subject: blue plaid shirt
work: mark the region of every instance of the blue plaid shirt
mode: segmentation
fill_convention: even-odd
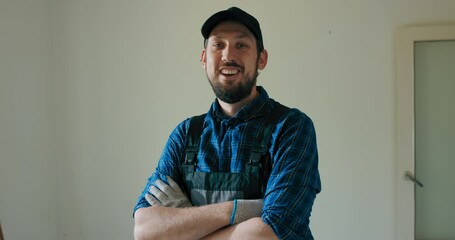
[[[318,157],[315,130],[312,121],[307,115],[296,109],[291,109],[280,118],[272,135],[269,151],[271,157],[272,167],[263,202],[262,220],[271,226],[280,239],[313,239],[309,226],[309,219],[316,194],[320,192],[321,186],[318,168]],[[243,172],[245,165],[250,156],[250,150],[253,145],[259,128],[276,102],[269,97],[267,93],[262,87],[258,87],[259,96],[241,110],[233,117],[224,116],[216,99],[206,115],[203,132],[201,136],[200,149],[197,158],[198,163],[196,171],[211,172]],[[184,160],[189,118],[179,124],[171,134],[160,159],[156,170],[149,179],[134,209],[151,206],[144,199],[149,187],[158,179],[165,181],[165,175],[170,176],[182,186],[183,182],[180,167]]]

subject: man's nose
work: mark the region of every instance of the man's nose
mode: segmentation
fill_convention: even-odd
[[[223,49],[222,54],[222,61],[225,62],[235,62],[237,57],[236,51],[235,47],[231,45],[228,45]]]

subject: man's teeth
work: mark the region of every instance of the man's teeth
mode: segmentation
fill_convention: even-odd
[[[221,72],[222,74],[231,75],[238,73],[238,70],[232,69],[222,69]]]

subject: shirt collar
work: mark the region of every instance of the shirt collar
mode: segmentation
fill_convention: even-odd
[[[269,101],[269,97],[265,89],[261,86],[257,86],[257,90],[259,94],[255,99],[241,109],[233,118],[236,118],[240,120],[246,121],[252,118],[267,114],[267,109],[264,109],[264,105]],[[217,118],[220,120],[231,118],[226,116],[222,112],[222,111],[217,99],[212,103],[210,112]]]

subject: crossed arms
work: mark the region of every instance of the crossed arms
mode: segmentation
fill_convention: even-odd
[[[183,194],[176,183],[168,177],[169,187],[161,182],[157,182],[157,187],[151,187],[150,192],[154,195],[147,195],[147,201],[153,206],[139,209],[135,212],[135,220],[134,235],[136,240],[159,239],[164,237],[167,239],[277,239],[271,227],[264,223],[260,217],[242,216],[242,219],[238,219],[239,223],[231,225],[231,218],[234,206],[233,200],[226,202],[196,207],[189,207],[187,198],[182,199]]]
[[[135,214],[135,225],[134,234],[136,240],[155,239],[165,238],[168,239],[277,239],[271,228],[262,221],[262,219],[257,217],[235,225],[229,226],[229,220],[232,209],[232,201],[223,203],[208,205],[199,207],[183,208],[174,208],[157,206],[138,209]]]

